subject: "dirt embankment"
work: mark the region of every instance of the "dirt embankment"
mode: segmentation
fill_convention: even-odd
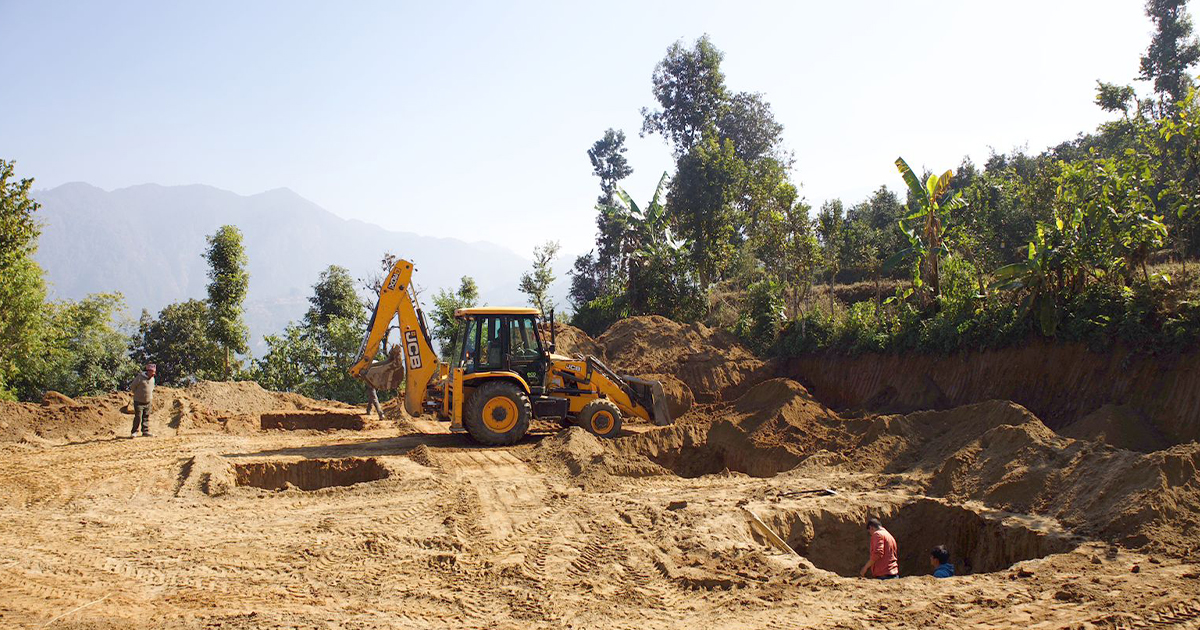
[[[688,477],[730,470],[765,477],[808,467],[890,477],[908,492],[957,502],[977,501],[993,509],[1055,519],[1077,534],[1137,548],[1145,547],[1183,554],[1200,553],[1200,443],[1147,454],[1059,436],[1024,407],[1007,401],[991,401],[949,410],[845,419],[815,400],[800,383],[786,379],[773,379],[756,386],[736,401],[710,409],[712,423],[669,427],[605,444],[610,452],[600,459],[614,474],[653,474],[655,468]]]
[[[1200,356],[1145,357],[1121,349],[1110,353],[1094,353],[1079,345],[1032,344],[1024,347],[948,356],[874,354],[851,357],[816,355],[791,358],[782,363],[780,375],[800,381],[819,399],[836,409],[862,409],[882,413],[905,413],[922,409],[947,409],[994,399],[1013,401],[1032,411],[1050,427],[1076,437],[1103,435],[1111,444],[1144,452],[1200,439]],[[1084,425],[1070,427],[1077,420]]]
[[[296,394],[271,392],[252,382],[217,382],[201,381],[183,388],[156,387],[149,426],[153,432],[170,434],[215,432],[246,433],[261,430],[263,416],[285,412],[322,414],[352,408],[339,402],[313,400]],[[131,395],[127,392],[116,392],[98,396],[73,399],[56,392],[48,392],[41,404],[0,401],[0,441],[73,442],[127,435],[131,424]]]

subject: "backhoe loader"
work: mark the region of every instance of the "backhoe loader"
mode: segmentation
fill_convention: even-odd
[[[623,416],[637,417],[661,426],[672,423],[660,382],[619,375],[594,356],[569,357],[555,353],[553,312],[545,322],[537,309],[520,307],[485,307],[461,309],[454,314],[459,334],[449,362],[439,361],[411,284],[414,267],[410,261],[397,260],[383,284],[351,374],[382,392],[397,388],[403,379],[405,411],[415,417],[431,411],[439,420],[450,421],[451,430],[468,432],[476,441],[491,445],[513,444],[526,435],[532,419],[548,419],[577,424],[599,437],[611,438],[620,434]],[[385,361],[374,361],[396,318],[401,338]]]

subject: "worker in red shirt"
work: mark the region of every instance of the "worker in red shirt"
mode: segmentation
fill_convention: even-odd
[[[870,534],[870,541],[869,546],[870,554],[868,560],[860,572],[860,576],[878,579],[889,579],[899,577],[897,554],[897,545],[894,538],[882,525],[878,519],[873,517],[867,520],[867,527]]]

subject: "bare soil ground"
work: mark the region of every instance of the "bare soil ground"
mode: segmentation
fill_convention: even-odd
[[[727,373],[705,330],[680,328],[675,343],[694,344],[680,357],[651,365],[648,345],[633,368],[670,375],[704,393],[677,425],[660,429],[630,424],[626,437],[603,442],[577,428],[544,426],[513,448],[483,448],[431,421],[396,416],[383,425],[344,407],[245,388],[235,392],[215,383],[180,391],[156,408],[160,437],[121,440],[129,416],[91,410],[75,412],[101,424],[69,439],[45,427],[39,436],[24,424],[38,409],[0,410],[11,437],[0,443],[0,628],[56,628],[854,628],[887,627],[1069,628],[1200,627],[1199,445],[1143,453],[1057,435],[1021,406],[999,400],[946,411],[858,417],[831,412],[793,380],[760,378],[751,358],[741,357]],[[867,516],[879,516],[899,540],[902,579],[883,582],[853,577],[865,559]],[[949,546],[961,576],[940,581],[928,576],[927,549],[936,543]],[[752,514],[797,553],[776,547],[752,524]],[[88,402],[52,400],[59,407],[120,404],[120,394]],[[620,343],[640,345],[645,335],[629,334]]]

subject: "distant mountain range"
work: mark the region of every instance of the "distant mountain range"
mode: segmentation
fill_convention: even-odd
[[[37,216],[44,226],[36,258],[48,275],[52,297],[77,299],[93,292],[123,292],[132,317],[146,309],[155,315],[166,304],[205,296],[207,266],[201,255],[206,246],[205,237],[227,223],[241,229],[249,261],[250,283],[246,307],[252,346],[260,352],[262,336],[282,330],[286,323],[301,317],[319,273],[332,264],[345,266],[356,280],[376,271],[384,252],[392,252],[416,263],[416,285],[424,290],[421,301],[427,309],[436,290],[457,286],[462,275],[471,275],[479,285],[485,304],[525,304],[525,298],[517,289],[519,276],[531,266],[531,261],[495,243],[431,237],[391,231],[360,221],[342,219],[286,188],[245,196],[203,185],[167,186],[149,184],[109,191],[84,183],[71,183],[33,194],[43,206]],[[564,293],[570,261],[559,259],[556,295]]]

